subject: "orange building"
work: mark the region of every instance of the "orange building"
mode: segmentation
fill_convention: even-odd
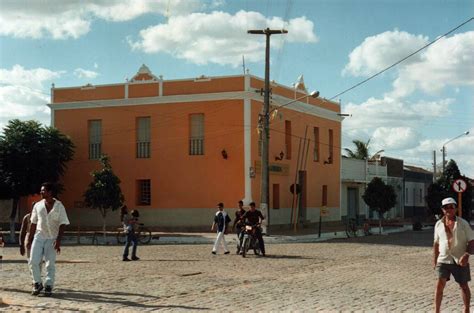
[[[154,76],[144,64],[132,79],[120,84],[59,88],[53,86],[51,103],[52,125],[71,137],[76,147],[74,160],[69,163],[63,182],[66,190],[61,196],[73,225],[90,226],[101,226],[100,214],[83,206],[83,194],[91,180],[90,172],[100,166],[98,159],[102,153],[109,155],[114,172],[122,179],[121,187],[128,207],[139,209],[143,223],[163,229],[209,229],[217,202],[223,202],[231,214],[241,198],[246,205],[253,200],[259,207],[260,195],[260,157],[258,123],[263,104],[263,96],[260,91],[264,85],[263,79],[248,74],[222,77],[200,77],[193,79],[169,80]],[[287,104],[307,94],[304,83],[292,88],[272,83],[272,107],[285,106],[273,112],[270,127],[270,203],[269,222],[272,226],[290,224],[295,200],[290,188],[295,182],[297,171],[301,171],[303,186],[299,214],[301,221],[318,222],[321,207],[327,206],[325,221],[340,220],[340,153],[341,121],[339,104],[319,98],[307,98]],[[119,225],[118,212],[109,213],[109,225]]]

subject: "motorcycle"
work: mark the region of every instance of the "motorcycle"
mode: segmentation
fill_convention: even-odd
[[[261,253],[259,243],[259,241],[256,235],[257,228],[260,226],[256,225],[245,225],[243,231],[243,235],[242,246],[240,247],[240,251],[243,257],[245,258],[247,253],[250,249],[253,249],[255,255],[260,255]]]

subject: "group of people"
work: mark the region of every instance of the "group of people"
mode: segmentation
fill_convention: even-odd
[[[33,204],[31,212],[24,217],[20,233],[20,253],[27,256],[33,285],[32,295],[38,295],[44,290],[44,296],[52,296],[55,279],[55,266],[56,256],[61,250],[61,241],[65,226],[70,224],[64,205],[55,196],[53,183],[43,183],[40,190],[41,200]],[[452,275],[461,288],[465,312],[469,312],[471,295],[468,283],[471,279],[469,263],[469,255],[474,253],[474,233],[469,223],[460,217],[456,215],[456,201],[452,198],[442,199],[441,208],[444,215],[436,224],[434,229],[433,266],[438,276],[435,294],[435,312],[440,311],[443,294],[446,283]],[[248,211],[243,210],[243,201],[239,201],[232,230],[236,232],[238,240],[237,254],[241,249],[244,225],[250,225],[256,228],[255,236],[258,240],[261,253],[265,257],[265,247],[260,226],[265,217],[257,210],[254,202],[250,202]],[[139,260],[137,254],[137,233],[139,213],[137,210],[132,210],[129,215],[127,207],[123,206],[121,210],[121,220],[127,237],[122,258],[123,261],[134,261]],[[225,239],[231,219],[224,210],[224,203],[218,203],[216,212],[210,231],[217,231],[217,236],[212,249],[212,254],[217,254],[218,248],[222,245],[225,254],[230,254]],[[45,279],[42,278],[41,267],[43,261],[45,265]],[[128,258],[130,245],[132,245],[131,259]]]
[[[242,252],[241,245],[242,247],[243,231],[245,225],[250,225],[255,228],[255,235],[259,243],[259,248],[262,256],[265,256],[265,247],[262,235],[261,223],[263,222],[264,217],[261,211],[257,210],[254,202],[249,203],[249,210],[245,211],[243,207],[243,201],[239,201],[237,210],[235,213],[235,219],[232,227],[232,231],[236,231],[238,241],[237,254]],[[213,223],[211,227],[211,231],[217,230],[217,236],[212,249],[211,253],[215,255],[220,245],[222,245],[225,254],[230,254],[225,240],[225,236],[228,232],[228,226],[231,221],[231,219],[228,214],[224,210],[224,203],[218,203],[217,206],[218,210],[214,217]]]

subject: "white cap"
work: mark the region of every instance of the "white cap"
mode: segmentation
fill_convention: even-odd
[[[446,198],[442,200],[442,207],[446,206],[447,205],[452,204],[457,205],[456,201],[453,198],[449,197],[450,198]]]

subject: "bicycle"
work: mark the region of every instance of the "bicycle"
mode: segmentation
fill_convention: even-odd
[[[355,218],[348,218],[346,222],[346,226],[345,231],[348,238],[353,237],[357,237],[358,233],[358,224]]]
[[[142,244],[147,244],[151,241],[152,237],[152,234],[150,230],[141,223],[141,224],[138,225],[137,236],[138,241]],[[123,244],[125,243],[127,234],[125,233],[123,228],[119,228],[116,235],[118,244]]]

